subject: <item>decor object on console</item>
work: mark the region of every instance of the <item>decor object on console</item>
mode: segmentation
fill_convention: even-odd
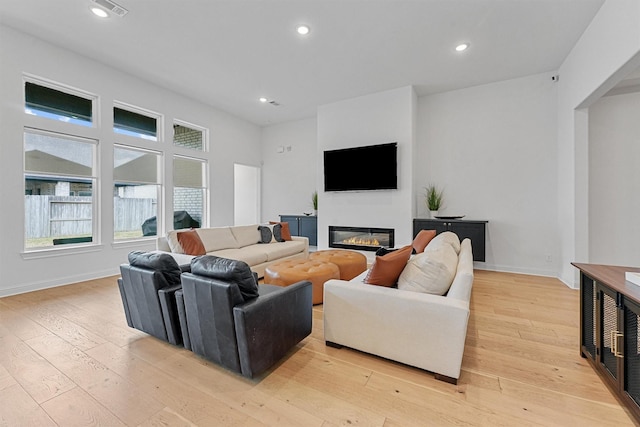
[[[318,192],[316,191],[315,190],[312,194],[312,204],[314,212],[314,215],[317,216],[318,212]]]
[[[456,260],[455,275],[446,293],[441,295],[370,285],[362,282],[367,272],[349,281],[339,280],[328,280],[324,286],[324,336],[327,345],[338,347],[346,346],[433,372],[437,379],[456,384],[459,379],[469,316],[469,305],[473,281],[473,258],[471,242],[466,238],[460,245]],[[451,243],[436,237],[425,247],[425,254]]]
[[[253,225],[222,227],[202,228],[191,230],[173,230],[167,233],[167,237],[158,237],[157,242],[157,250],[170,253],[179,260],[180,265],[188,264],[195,254],[185,254],[185,249],[181,244],[178,237],[187,231],[192,233],[190,237],[199,237],[207,254],[246,262],[261,278],[264,274],[264,269],[271,263],[286,259],[306,259],[308,255],[309,239],[302,236],[293,236],[290,241],[277,242],[268,244],[259,243],[262,239],[261,232],[258,224]]]
[[[271,285],[258,285],[254,274],[245,262],[206,255],[192,259],[189,273],[182,274],[182,289],[176,292],[181,329],[187,349],[226,368],[250,378],[260,375],[280,360],[297,344],[311,333],[312,321],[312,289],[310,281],[301,281],[285,288]]]
[[[128,326],[142,331],[175,345],[182,344],[182,339],[175,301],[174,293],[181,288],[180,276],[181,269],[175,259],[167,253],[133,251],[128,256],[129,264],[120,265],[121,277],[117,280],[124,308],[124,311]]]
[[[429,184],[425,189],[425,202],[430,212],[432,218],[434,218],[438,215],[438,211],[442,208],[443,196],[443,190],[441,190],[433,184]]]

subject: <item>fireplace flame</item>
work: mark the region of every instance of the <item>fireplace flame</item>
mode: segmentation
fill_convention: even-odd
[[[341,242],[344,244],[360,245],[373,246],[380,246],[380,245],[379,241],[375,238],[369,238],[357,237],[358,236],[346,239],[345,239]]]

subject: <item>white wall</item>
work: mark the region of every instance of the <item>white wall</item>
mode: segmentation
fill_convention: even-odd
[[[440,213],[452,215],[466,215],[466,219],[487,220],[486,263],[476,263],[476,268],[556,276],[558,260],[556,170],[556,85],[551,78],[551,72],[418,98],[417,181],[418,215],[428,219],[427,209],[423,202],[424,187],[431,182],[444,189],[444,207]]]
[[[577,270],[571,266],[570,262],[589,262],[589,206],[588,114],[584,109],[600,97],[625,75],[637,66],[640,43],[640,3],[636,0],[607,0],[559,69],[558,102],[558,220],[561,244],[561,253],[559,278],[572,287],[577,287],[579,283]]]
[[[589,108],[589,261],[594,263],[638,266],[640,258],[640,222],[637,217],[640,210],[640,198],[638,194],[640,179],[640,167],[638,162],[640,155],[640,92],[622,95],[603,97]]]
[[[210,149],[208,155],[210,174],[210,225],[227,225],[233,223],[233,164],[238,163],[259,166],[261,157],[260,130],[257,126],[210,107],[148,83],[91,60],[4,26],[0,26],[0,85],[2,142],[0,146],[0,199],[2,206],[0,210],[0,296],[109,275],[117,273],[119,264],[125,261],[128,252],[135,249],[155,249],[155,242],[122,244],[113,244],[112,179],[108,171],[114,167],[112,150],[115,139],[112,129],[111,113],[114,99],[164,114],[163,133],[170,136],[174,118],[210,128]],[[99,95],[101,128],[97,129],[84,129],[77,132],[99,140],[99,166],[104,173],[96,191],[102,195],[99,216],[102,234],[100,243],[91,250],[74,251],[67,248],[48,253],[36,258],[22,255],[24,239],[23,131],[25,125],[38,126],[43,119],[24,114],[23,73],[29,73]],[[170,142],[149,143],[149,147],[165,151],[165,181],[172,182],[171,164],[173,153],[189,154],[188,150],[177,148]],[[54,122],[49,120],[47,124],[62,132],[70,132],[69,124]],[[164,214],[172,215],[172,194],[168,193],[165,199]]]
[[[279,220],[279,215],[300,215],[313,212],[311,197],[313,192],[319,188],[316,183],[317,147],[317,132],[316,117],[308,119],[300,120],[265,127],[262,131],[262,152],[263,156],[262,179],[263,184],[262,201],[262,221]],[[278,152],[280,146],[284,151]]]
[[[416,95],[411,86],[396,89],[325,105],[318,108],[318,120],[317,183],[323,183],[323,158],[322,153],[326,150],[393,142],[398,142],[398,190],[351,192],[325,192],[319,187],[318,248],[328,248],[328,225],[344,226],[394,228],[396,246],[410,243],[412,239],[412,219],[415,213],[415,205],[413,201],[413,152],[415,144],[415,124]]]

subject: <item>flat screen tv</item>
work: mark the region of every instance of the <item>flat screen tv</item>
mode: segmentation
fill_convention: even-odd
[[[352,148],[324,151],[324,191],[352,191],[397,189],[397,142],[383,144],[364,146]]]

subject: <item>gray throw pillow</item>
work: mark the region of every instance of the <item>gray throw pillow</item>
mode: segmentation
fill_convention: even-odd
[[[258,228],[261,234],[261,239],[260,243],[266,243],[283,242],[284,240],[282,237],[282,228],[281,224],[274,224],[270,225],[259,226]]]

